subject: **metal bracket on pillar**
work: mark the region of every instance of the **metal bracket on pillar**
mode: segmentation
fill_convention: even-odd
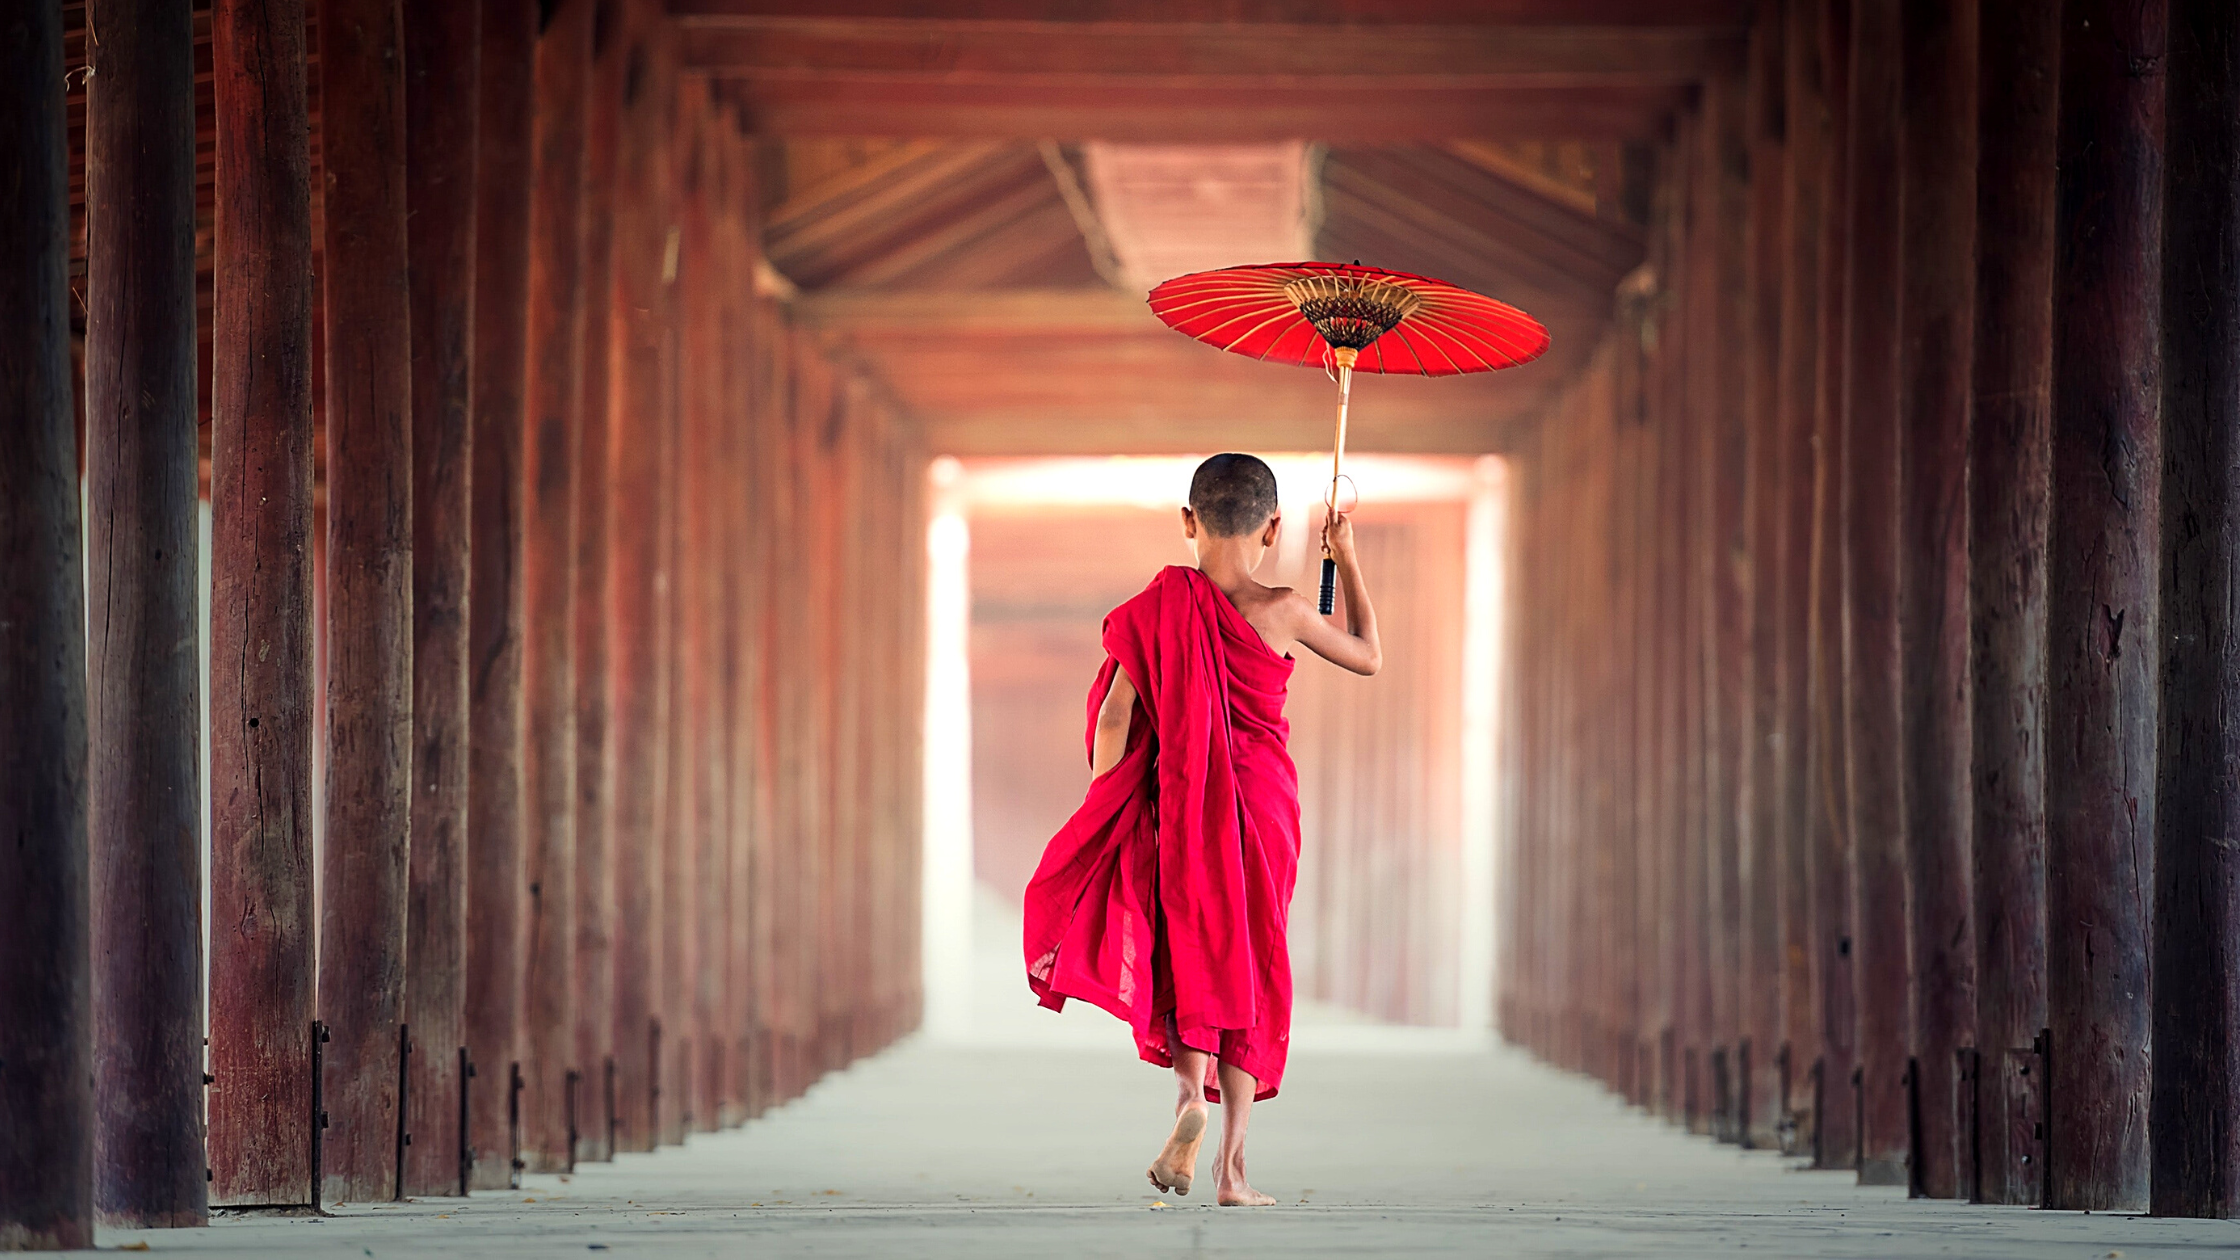
[[[573,1173],[576,1168],[579,1133],[578,1110],[578,1088],[583,1079],[583,1073],[570,1068],[565,1074],[564,1091],[564,1102],[567,1150],[566,1163],[568,1172]]]
[[[459,1066],[458,1143],[457,1159],[460,1197],[470,1194],[474,1157],[470,1131],[470,1083],[476,1074],[468,1049],[462,1045],[457,1052]]]
[[[309,1189],[305,1202],[314,1209],[322,1208],[323,1158],[323,1136],[329,1122],[324,1106],[323,1074],[324,1046],[329,1042],[329,1032],[323,1021],[314,1020],[312,1025],[310,1070],[311,1076],[310,1138],[309,1147]]]
[[[603,1071],[604,1077],[604,1095],[606,1119],[606,1144],[603,1151],[610,1162],[615,1157],[618,1126],[616,1103],[616,1066],[615,1061],[611,1055],[605,1058]]]
[[[1922,1158],[1923,1130],[1919,1063],[1917,1058],[1909,1056],[1901,1078],[1901,1085],[1904,1092],[1908,1134],[1907,1149],[1907,1185],[1909,1198],[1927,1197],[1922,1181]]]
[[[393,1200],[399,1202],[405,1201],[406,1149],[411,1145],[411,1136],[408,1128],[410,1077],[409,1065],[412,1052],[412,1045],[408,1023],[399,1023],[399,1067],[397,1105],[397,1122],[395,1148],[395,1179]]]
[[[520,1099],[525,1086],[525,1080],[517,1060],[509,1064],[508,1120],[509,1132],[509,1188],[520,1189],[521,1175],[525,1168],[525,1162],[521,1157],[521,1132]]]
[[[1816,1058],[1810,1070],[1814,1117],[1813,1138],[1813,1167],[1823,1168],[1828,1167],[1824,1139],[1826,1127],[1823,1119],[1827,1113],[1826,1062],[1824,1058]]]
[[[2024,1159],[2036,1169],[2039,1207],[2050,1207],[2052,1151],[2050,1124],[2052,1079],[2050,1028],[2041,1028],[2029,1051],[2009,1051],[2010,1056],[2026,1056],[2018,1067],[2021,1087],[2016,1093],[2032,1104],[2017,1127],[2028,1126],[2028,1144],[2024,1149],[2034,1152],[2035,1158],[2026,1155]],[[2033,1069],[2036,1077],[2033,1089],[2029,1077]]]
[[[1976,1047],[1963,1046],[1956,1049],[1955,1167],[1957,1196],[1963,1201],[1980,1201],[1982,1091],[1980,1051]]]

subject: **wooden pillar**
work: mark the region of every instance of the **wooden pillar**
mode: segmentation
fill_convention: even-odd
[[[1850,125],[1849,344],[1846,360],[1846,527],[1842,545],[1845,577],[1845,711],[1847,716],[1855,974],[1858,1008],[1860,1151],[1861,1184],[1905,1185],[1909,1137],[1906,1085],[1909,1045],[1906,890],[1902,777],[1898,600],[1899,367],[1901,238],[1899,180],[1884,177],[1901,159],[1900,0],[1859,0],[1854,4]]]
[[[1777,1149],[1784,1104],[1777,1061],[1782,1038],[1783,969],[1779,847],[1785,830],[1780,808],[1792,740],[1784,730],[1782,614],[1790,596],[1784,584],[1789,529],[1787,451],[1779,393],[1784,335],[1783,279],[1788,191],[1786,176],[1785,12],[1779,5],[1762,8],[1749,36],[1749,76],[1744,125],[1749,151],[1743,406],[1749,474],[1742,498],[1750,567],[1746,590],[1750,610],[1744,720],[1748,771],[1742,790],[1740,1034],[1735,1060],[1739,1142],[1748,1148]]]
[[[413,769],[405,1020],[409,1029],[403,1195],[461,1195],[461,1047],[465,1045],[470,692],[469,621],[475,247],[475,149],[479,104],[480,5],[453,0],[408,0],[405,6],[406,128],[413,351]]]
[[[126,1227],[200,1225],[208,1220],[202,1118],[200,690],[197,611],[197,443],[193,13],[187,0],[94,0],[86,129],[88,617],[88,774],[94,952],[94,1075],[102,1122],[96,1137],[95,1205],[104,1223]]]
[[[1822,11],[1822,63],[1828,118],[1820,263],[1820,336],[1814,404],[1814,495],[1810,589],[1812,756],[1811,810],[1812,951],[1820,1046],[1813,1072],[1815,1103],[1814,1164],[1822,1169],[1858,1167],[1858,1112],[1853,1078],[1857,1063],[1857,983],[1853,955],[1853,915],[1844,642],[1844,553],[1848,524],[1848,410],[1845,403],[1849,333],[1851,0],[1828,0]]]
[[[9,626],[9,650],[0,654],[0,833],[13,837],[9,879],[0,883],[0,1057],[9,1067],[0,1077],[0,1244],[30,1250],[93,1246],[94,1122],[87,793],[85,630],[67,280],[70,229],[60,4],[19,5],[0,21],[0,124],[11,138],[0,159],[0,321],[0,434],[10,452],[0,463],[0,619]]]
[[[2164,320],[2164,426],[2161,743],[2155,881],[2153,1076],[2151,1108],[2152,1210],[2159,1215],[2240,1216],[2240,903],[2240,864],[2224,845],[2240,821],[2240,677],[2240,629],[2232,613],[2240,545],[2240,378],[2233,357],[2240,340],[2240,10],[2229,4],[2179,0],[2171,5]]]
[[[1974,942],[1970,910],[1968,639],[1968,546],[1966,489],[1974,312],[1977,28],[1974,0],[1906,0],[1903,17],[1903,284],[1898,426],[1901,432],[1898,557],[1906,887],[1910,937],[1914,1132],[1910,1185],[1915,1195],[1961,1198],[1958,1051],[1975,1046]]]
[[[523,453],[523,801],[524,952],[523,957],[521,1155],[529,1171],[564,1172],[572,1163],[569,1129],[575,1034],[573,1000],[576,770],[573,638],[577,417],[580,407],[582,194],[594,0],[564,0],[552,10],[535,50],[531,201],[529,209],[528,356]]]
[[[610,472],[608,628],[611,803],[609,843],[614,893],[614,1030],[616,1151],[652,1151],[656,1140],[654,1044],[661,979],[661,781],[667,741],[663,672],[666,652],[661,597],[668,577],[662,521],[671,288],[667,274],[670,90],[655,72],[660,34],[651,23],[633,21],[624,55],[631,69],[618,132],[612,260],[614,270],[610,444],[605,458]]]
[[[301,1205],[314,1203],[311,1019],[314,981],[311,797],[313,739],[311,301],[313,293],[304,10],[299,0],[260,5],[224,0],[213,11],[217,149],[215,299],[212,417],[211,786],[211,931],[208,1129],[212,1202],[222,1205]]]
[[[326,1129],[321,1168],[327,1198],[360,1202],[395,1198],[399,1137],[399,1025],[402,1021],[412,733],[412,427],[402,30],[397,0],[321,0],[318,25],[322,92],[321,152],[325,178],[323,291],[328,489],[328,618],[326,823],[322,869],[319,1008],[330,1039],[323,1052]]]
[[[2064,7],[2056,201],[2047,740],[2048,989],[2051,1063],[2047,1205],[2067,1209],[2137,1209],[2148,1201],[2149,942],[2155,812],[2156,688],[2160,568],[2161,244],[2165,4],[2071,0]]]
[[[576,747],[574,1060],[582,1077],[577,1096],[578,1160],[611,1160],[609,1093],[614,1047],[614,893],[609,821],[607,586],[613,331],[613,212],[619,117],[628,64],[627,45],[614,17],[594,9],[592,77],[587,112],[583,214],[581,396],[578,419],[575,584],[573,598]]]
[[[1977,960],[1977,1200],[1993,1204],[2038,1205],[2044,1194],[2043,1122],[2044,1068],[2033,1049],[2046,1021],[2046,598],[2055,154],[2061,16],[2058,7],[2029,0],[1983,0],[1980,17],[1980,116],[1973,413],[1969,444],[1973,915]]]
[[[1810,1151],[1817,1120],[1811,1073],[1822,1043],[1815,966],[1813,859],[1814,774],[1821,739],[1812,702],[1815,495],[1817,374],[1822,338],[1822,247],[1830,123],[1822,58],[1825,5],[1808,0],[1791,5],[1786,16],[1784,60],[1785,215],[1778,267],[1782,334],[1776,377],[1775,419],[1781,451],[1776,467],[1784,487],[1774,526],[1781,533],[1774,628],[1778,722],[1783,735],[1773,816],[1781,959],[1780,1104],[1795,1154]]]
[[[515,1153],[510,1115],[510,1082],[519,1051],[523,813],[523,447],[525,392],[531,110],[537,7],[528,0],[483,0],[477,146],[471,575],[469,631],[471,696],[466,1043],[471,1067],[466,1151],[471,1189],[499,1189],[512,1184]]]

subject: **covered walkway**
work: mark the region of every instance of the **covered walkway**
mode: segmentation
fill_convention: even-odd
[[[1902,1188],[1859,1187],[1850,1172],[1800,1172],[1773,1154],[1742,1154],[1683,1134],[1513,1050],[1463,1053],[1368,1047],[1353,1029],[1304,1028],[1284,1097],[1255,1113],[1254,1179],[1285,1203],[1257,1213],[1212,1209],[1196,1195],[1155,1209],[1137,1170],[1156,1149],[1170,1095],[1163,1076],[1130,1061],[1124,1048],[985,1050],[909,1042],[827,1079],[803,1098],[739,1130],[694,1136],[685,1149],[582,1166],[574,1176],[529,1175],[521,1192],[338,1210],[332,1218],[221,1217],[208,1231],[101,1231],[103,1246],[143,1240],[162,1252],[249,1257],[566,1256],[602,1249],[617,1257],[734,1255],[851,1257],[1588,1256],[1976,1257],[1980,1260],[2178,1260],[2240,1245],[2240,1224],[2076,1213],[2019,1213],[1950,1202],[1905,1199]],[[1314,1049],[1315,1036],[1361,1049]]]

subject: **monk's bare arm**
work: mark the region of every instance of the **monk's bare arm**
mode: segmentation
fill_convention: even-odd
[[[1352,524],[1341,514],[1330,525],[1325,534],[1335,559],[1347,616],[1347,627],[1342,630],[1323,617],[1303,595],[1294,597],[1297,641],[1330,662],[1357,674],[1372,676],[1382,667],[1381,648],[1374,611],[1355,551]]]
[[[1137,690],[1125,670],[1117,668],[1097,715],[1091,766],[1092,779],[1100,777],[1118,765],[1125,752]]]

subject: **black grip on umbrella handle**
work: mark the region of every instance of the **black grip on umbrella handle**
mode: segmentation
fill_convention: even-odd
[[[1333,557],[1325,555],[1322,559],[1318,608],[1321,615],[1327,616],[1333,614],[1335,606],[1337,566]]]

